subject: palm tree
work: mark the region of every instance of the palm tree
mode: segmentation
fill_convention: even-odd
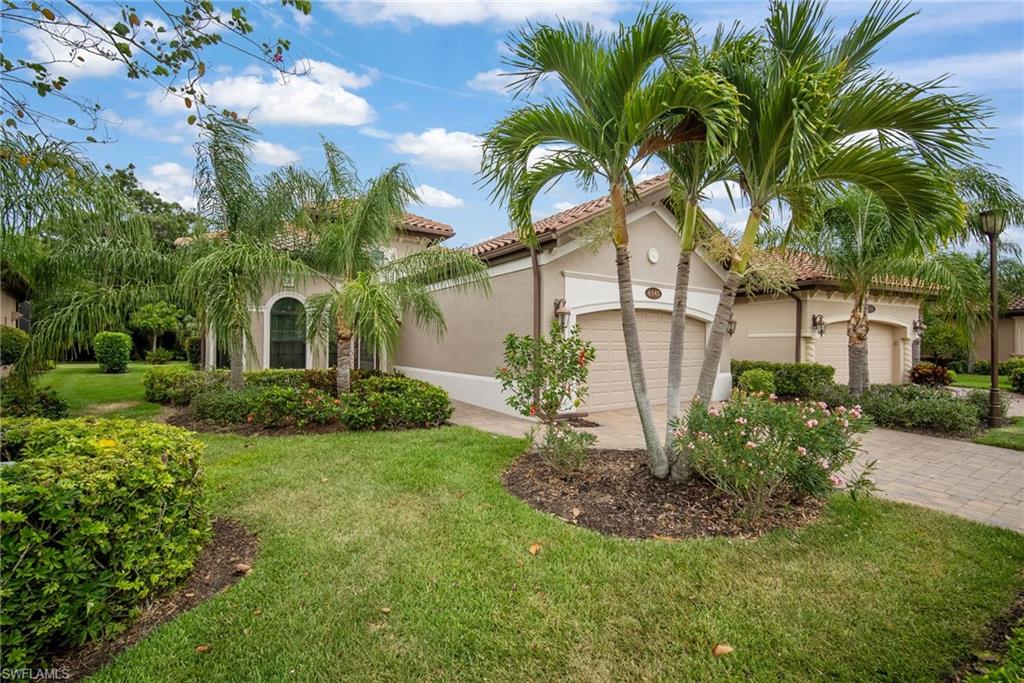
[[[899,2],[878,2],[840,38],[835,38],[821,2],[806,0],[790,4],[772,3],[759,49],[731,53],[714,65],[741,93],[743,121],[734,150],[738,184],[749,206],[746,224],[720,296],[698,387],[698,398],[707,401],[711,396],[737,290],[762,227],[769,223],[772,203],[787,208],[792,228],[814,224],[816,201],[850,183],[872,191],[888,212],[896,242],[909,247],[922,244],[934,236],[931,226],[944,226],[949,237],[961,208],[948,183],[930,166],[971,159],[979,122],[988,114],[981,100],[968,96],[952,96],[939,91],[942,79],[922,84],[903,83],[885,72],[872,70],[870,62],[883,40],[913,16]]]
[[[349,391],[353,337],[381,354],[393,353],[399,344],[402,315],[409,314],[415,323],[441,335],[445,329],[444,317],[432,291],[436,285],[489,293],[489,276],[485,264],[466,251],[435,246],[386,262],[383,257],[403,222],[405,205],[417,197],[404,166],[396,165],[364,183],[359,180],[351,160],[331,143],[323,142],[328,167],[323,176],[292,170],[291,182],[306,189],[304,194],[308,201],[297,225],[312,238],[307,262],[330,287],[328,292],[310,297],[306,313],[310,337],[334,341],[337,350],[336,381],[339,394]]]
[[[870,293],[889,286],[915,286],[940,291],[943,300],[950,308],[964,310],[975,292],[985,291],[985,281],[975,263],[962,254],[935,252],[940,231],[934,229],[933,238],[909,254],[898,241],[891,218],[881,201],[870,192],[852,186],[824,210],[821,228],[810,231],[802,246],[820,257],[828,270],[837,280],[840,290],[852,297],[853,305],[847,327],[848,342],[849,388],[855,396],[869,386],[868,361],[869,310],[867,300]],[[923,226],[920,231],[924,238],[930,226]]]
[[[292,186],[273,177],[261,181],[253,177],[251,171],[251,150],[255,131],[245,124],[227,119],[208,123],[197,146],[197,164],[195,175],[199,214],[206,220],[209,230],[196,236],[181,250],[188,260],[177,276],[177,287],[186,300],[192,303],[199,319],[215,333],[218,343],[226,342],[230,360],[230,386],[237,389],[243,387],[243,348],[252,348],[251,309],[259,305],[264,287],[277,285],[287,277],[308,278],[312,272],[288,247],[293,233],[289,224],[297,214],[302,197],[297,197]]]
[[[509,64],[519,79],[512,85],[517,95],[531,93],[543,79],[556,80],[564,94],[521,106],[499,121],[484,138],[482,176],[492,187],[492,196],[507,205],[513,227],[526,245],[537,246],[531,215],[533,199],[545,188],[565,175],[574,176],[581,187],[590,191],[604,185],[609,197],[623,331],[632,389],[643,429],[651,472],[658,478],[668,475],[669,463],[657,433],[646,385],[633,297],[626,206],[635,193],[632,171],[669,145],[692,140],[704,140],[713,150],[730,142],[738,104],[733,87],[708,71],[676,66],[692,48],[692,35],[685,17],[661,5],[642,10],[634,23],[610,35],[597,34],[591,26],[562,21],[558,26],[529,27],[509,39]],[[536,149],[548,152],[542,160],[531,165],[530,156]]]

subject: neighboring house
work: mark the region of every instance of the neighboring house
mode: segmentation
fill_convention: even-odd
[[[732,340],[733,358],[782,362],[811,362],[834,366],[836,383],[847,383],[849,375],[847,324],[853,305],[851,298],[838,290],[836,281],[813,255],[796,252],[786,252],[778,254],[794,269],[795,289],[784,295],[739,295],[734,308],[735,330]],[[904,383],[908,381],[919,337],[922,294],[918,288],[893,283],[880,286],[869,299],[868,367],[870,383]]]
[[[27,332],[31,332],[31,317],[30,312],[31,308],[29,302],[25,299],[27,290],[23,282],[12,280],[0,284],[0,325],[20,328]]]
[[[1010,301],[1007,309],[1000,317],[997,324],[998,340],[998,361],[1004,361],[1013,356],[1024,356],[1024,297],[1016,297]],[[975,334],[974,353],[976,360],[990,360],[991,354],[989,325],[985,325]]]
[[[329,291],[330,283],[320,278],[306,281],[284,282],[278,287],[266,286],[259,304],[252,312],[250,329],[253,348],[246,348],[243,358],[245,369],[294,368],[319,368],[334,365],[336,346],[333,342],[326,344],[320,340],[307,340],[302,320],[302,308],[310,296]],[[425,248],[434,243],[448,239],[455,234],[451,226],[412,214],[407,213],[398,235],[381,255],[383,260],[391,260]],[[365,348],[355,339],[354,359],[357,368],[388,368],[391,364],[388,359],[380,358],[369,348]],[[205,337],[205,348],[218,350],[217,354],[205,353],[207,367],[228,367],[227,350],[218,346],[215,334],[210,330]]]
[[[447,332],[440,340],[417,328],[404,330],[394,366],[399,371],[444,387],[454,399],[510,413],[494,374],[503,362],[503,340],[508,333],[531,334],[535,315],[534,279],[530,250],[511,231],[469,248],[490,266],[492,295],[488,298],[438,288],[436,295],[447,322]],[[591,411],[635,406],[626,360],[613,247],[606,239],[596,247],[589,244],[581,227],[608,215],[609,200],[600,197],[537,222],[541,329],[546,333],[558,309],[568,324],[579,324],[582,337],[593,342],[597,353],[589,375],[589,394],[582,409]],[[665,205],[669,192],[665,174],[637,185],[639,199],[627,208],[633,287],[650,399],[656,404],[666,401],[669,328],[679,247],[675,217]],[[684,362],[684,397],[696,389],[706,341],[726,273],[699,252],[692,261]],[[727,343],[714,390],[715,398],[725,398],[731,390],[730,357]]]

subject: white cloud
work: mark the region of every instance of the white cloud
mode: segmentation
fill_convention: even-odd
[[[722,181],[711,185],[705,190],[704,195],[707,200],[712,201],[720,201],[729,202],[729,194],[731,191],[732,200],[739,204],[742,196],[739,185],[733,181]]]
[[[572,208],[578,204],[566,201],[561,202],[557,202],[553,205],[553,209],[556,213],[560,212],[565,211]]]
[[[923,32],[932,33],[943,30],[960,32],[975,27],[1006,22],[1019,22],[1024,19],[1024,5],[1014,2],[970,2],[964,3],[942,2],[928,2],[913,8],[921,13],[909,21],[897,32],[896,37],[908,33]]]
[[[101,118],[107,122],[118,133],[125,133],[134,137],[174,144],[180,144],[186,142],[186,137],[180,133],[169,130],[166,125],[158,125],[146,119],[123,117],[117,112],[111,109],[107,109],[102,112]]]
[[[160,195],[165,201],[177,203],[186,208],[192,209],[196,206],[192,173],[189,169],[175,162],[164,162],[150,167],[146,174],[140,177],[140,182],[143,187]]]
[[[237,76],[223,78],[204,85],[208,100],[217,106],[235,110],[250,117],[254,123],[314,125],[364,125],[373,119],[373,109],[367,100],[349,91],[365,86],[373,81],[374,73],[356,74],[326,62],[304,60],[309,73],[280,81],[271,69],[250,69]],[[162,92],[155,92],[149,98],[150,105],[162,112],[176,112],[181,110],[181,103],[175,98],[164,96]]]
[[[365,126],[359,129],[359,133],[366,136],[378,139],[392,139],[393,135],[387,131],[371,126]]]
[[[84,50],[78,50],[63,44],[63,40],[58,40],[40,31],[33,31],[27,37],[29,55],[35,61],[46,64],[51,74],[70,78],[79,77],[106,77],[119,73],[124,66],[112,54],[110,59]],[[66,28],[62,34],[65,40],[71,43],[88,41],[82,32],[74,28]]]
[[[383,22],[405,25],[420,23],[445,26],[468,23],[473,24],[492,22],[503,24],[520,24],[528,20],[534,21],[563,19],[587,21],[596,26],[607,28],[614,25],[613,15],[625,5],[619,2],[608,0],[587,0],[554,2],[549,0],[521,0],[514,2],[506,0],[440,0],[402,1],[395,0],[381,2],[328,3],[327,7],[349,22],[362,25]]]
[[[973,90],[980,85],[1020,88],[1024,86],[1024,49],[1015,49],[984,53],[975,53],[907,61],[889,65],[885,68],[901,79],[916,83],[927,81],[946,74],[952,75],[945,83]]]
[[[437,208],[454,208],[464,206],[464,201],[460,198],[456,197],[445,191],[425,184],[420,184],[415,190],[420,199],[419,204],[426,206]]]
[[[440,169],[477,171],[480,167],[482,138],[472,133],[457,131],[450,132],[443,128],[432,128],[420,133],[403,133],[395,136],[391,147],[393,151],[413,156],[414,160],[427,166]]]
[[[301,157],[298,153],[282,145],[262,140],[256,140],[253,145],[253,158],[258,162],[270,165],[277,166],[285,165],[299,161]]]
[[[490,70],[477,73],[473,78],[466,82],[468,88],[479,91],[492,92],[503,95],[508,94],[507,86],[511,83],[515,81],[516,77],[504,71],[500,68],[495,68]]]

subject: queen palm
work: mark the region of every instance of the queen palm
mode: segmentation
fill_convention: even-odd
[[[546,187],[564,176],[572,175],[583,189],[605,188],[609,201],[623,331],[632,389],[645,437],[650,469],[657,478],[667,476],[670,467],[655,425],[647,390],[632,291],[626,203],[634,193],[633,170],[670,144],[701,139],[713,150],[729,143],[738,103],[733,88],[720,78],[683,60],[694,44],[685,17],[663,6],[642,10],[635,22],[610,35],[597,34],[590,26],[564,22],[557,27],[533,26],[510,38],[508,63],[519,80],[512,87],[518,94],[531,93],[542,80],[553,80],[563,95],[520,106],[498,122],[486,136],[483,147],[482,176],[492,187],[492,196],[507,205],[512,225],[526,245],[537,246],[531,215],[533,199]],[[531,165],[531,152],[545,150],[544,159]]]
[[[337,344],[336,382],[339,394],[349,391],[353,337],[381,354],[394,352],[399,342],[403,316],[439,335],[445,331],[444,317],[432,291],[438,286],[489,293],[489,280],[486,265],[466,251],[434,246],[387,262],[383,258],[403,221],[406,203],[418,199],[404,165],[395,165],[366,182],[360,181],[350,159],[332,144],[324,142],[328,170],[322,175],[294,171],[292,181],[306,188],[307,203],[297,225],[311,237],[308,264],[330,287],[328,292],[310,297],[307,307],[307,325],[312,336]]]
[[[772,204],[786,208],[793,228],[814,223],[816,199],[835,192],[845,184],[856,184],[873,192],[888,213],[896,243],[918,247],[934,234],[930,226],[944,226],[948,237],[961,207],[949,185],[931,166],[970,159],[978,125],[987,112],[980,100],[967,96],[954,97],[939,91],[941,80],[920,84],[904,83],[883,72],[871,69],[871,60],[882,41],[913,16],[902,3],[878,2],[839,39],[824,16],[824,3],[807,0],[790,4],[773,3],[764,28],[761,49],[729,54],[715,66],[741,94],[743,122],[733,149],[739,187],[749,206],[746,223],[720,297],[698,385],[699,399],[710,400],[736,294],[762,226],[768,225]]]
[[[309,278],[311,271],[288,246],[292,235],[290,223],[295,218],[301,199],[294,193],[294,187],[275,176],[261,180],[253,177],[251,170],[251,153],[254,131],[246,125],[229,119],[208,124],[197,147],[197,164],[195,175],[199,214],[205,219],[207,229],[193,238],[181,251],[187,261],[176,279],[178,291],[194,307],[201,322],[215,333],[218,343],[226,342],[230,361],[230,384],[234,389],[243,387],[243,349],[253,347],[251,331],[251,309],[258,305],[265,287],[278,285],[287,277]]]

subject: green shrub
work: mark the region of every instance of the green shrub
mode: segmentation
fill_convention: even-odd
[[[1011,375],[1014,370],[1024,368],[1024,357],[1017,356],[1013,356],[1004,361],[999,364],[999,375]]]
[[[741,505],[746,515],[757,517],[771,499],[781,496],[799,499],[809,496],[822,496],[837,487],[848,487],[838,472],[852,463],[857,451],[854,433],[867,431],[870,423],[857,408],[813,402],[782,402],[758,394],[734,392],[732,399],[720,407],[696,402],[689,411],[681,428],[676,429],[675,451],[682,457],[687,457],[696,472],[708,480],[722,493]],[[848,484],[852,491],[860,491],[870,485],[861,475]]]
[[[775,383],[774,374],[767,370],[755,368],[744,372],[740,376],[737,383],[740,390],[749,393],[762,393],[768,395],[775,393]]]
[[[1024,368],[1016,368],[1009,376],[1011,386],[1015,392],[1024,393]]]
[[[988,396],[986,391],[972,391],[960,396],[942,388],[913,385],[874,385],[854,398],[845,386],[835,385],[819,393],[818,397],[829,403],[855,403],[860,405],[865,413],[873,419],[878,426],[902,429],[922,430],[963,436],[973,434],[982,425],[988,412]]]
[[[5,452],[17,462],[0,468],[0,492],[4,501],[0,542],[0,593],[4,607],[4,667],[40,666],[52,649],[115,634],[138,610],[140,604],[172,587],[189,572],[210,531],[200,465],[202,445],[186,431],[165,425],[127,420],[4,420],[0,422]]]
[[[94,338],[93,342],[95,355],[102,371],[106,373],[124,373],[130,359],[133,345],[130,335],[117,332],[100,332]]]
[[[763,361],[733,360],[731,364],[731,370],[734,384],[737,384],[739,377],[749,370],[760,369],[769,371],[774,375],[775,392],[779,397],[800,398],[808,398],[813,396],[819,391],[833,383],[835,369],[831,366],[808,363],[779,363]]]
[[[974,363],[974,373],[979,374],[988,375],[991,369],[991,365],[989,361],[981,360],[976,360]]]
[[[940,387],[950,385],[954,380],[952,374],[945,367],[928,362],[923,362],[913,366],[910,372],[910,378],[912,383],[920,385]]]
[[[201,365],[202,345],[202,340],[198,337],[193,336],[187,338],[182,341],[182,345],[186,358],[193,369],[199,370]]]
[[[202,372],[193,370],[185,365],[150,367],[146,372],[143,382],[146,400],[151,402],[175,405],[188,405],[196,395],[208,389],[225,385],[227,380],[227,374],[223,372]]]
[[[353,392],[341,397],[341,419],[347,428],[354,430],[378,430],[382,429],[435,427],[445,423],[451,415],[453,408],[447,393],[442,389],[423,381],[399,376],[380,375],[366,378],[355,384]]]
[[[163,365],[168,363],[173,360],[174,354],[170,349],[158,348],[147,352],[145,357],[147,362],[152,365]]]
[[[275,386],[260,387],[247,387],[240,391],[231,390],[225,387],[212,388],[196,395],[191,404],[192,411],[195,417],[225,425],[236,424],[251,424],[270,428],[301,427],[313,424],[321,425],[337,422],[341,416],[341,401],[318,389]]]
[[[1024,619],[1019,619],[1012,628],[1007,640],[1007,648],[1001,662],[995,663],[985,663],[981,665],[983,672],[966,679],[968,683],[1018,683],[1024,680]]]
[[[6,326],[0,326],[0,365],[11,365],[15,363],[19,360],[29,343],[30,339],[29,335],[21,329],[4,325]]]
[[[6,380],[0,388],[0,414],[6,417],[41,417],[53,419],[60,419],[68,416],[69,410],[67,402],[53,389],[49,387],[41,387],[31,383],[26,387],[23,383],[10,380]]]

